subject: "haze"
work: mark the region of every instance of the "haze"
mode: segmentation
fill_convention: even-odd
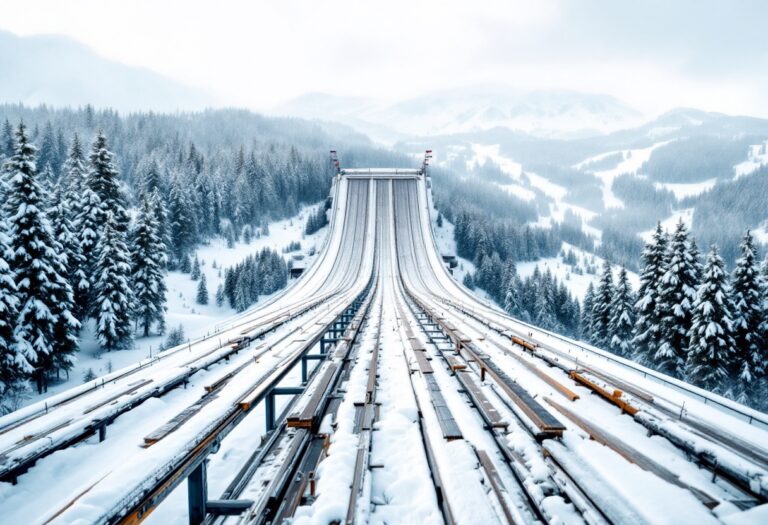
[[[429,92],[478,84],[492,84],[524,89],[566,89],[609,94],[646,113],[657,113],[678,105],[725,112],[768,117],[768,56],[764,33],[768,4],[757,1],[652,1],[640,2],[542,0],[534,3],[511,0],[446,3],[391,1],[384,4],[354,1],[313,2],[306,0],[278,2],[220,1],[214,5],[188,1],[155,1],[109,2],[86,0],[65,2],[35,0],[3,5],[0,27],[18,35],[61,34],[85,43],[105,58],[150,69],[211,94],[217,104],[266,109],[306,92],[324,92],[336,95],[373,97],[392,101]]]

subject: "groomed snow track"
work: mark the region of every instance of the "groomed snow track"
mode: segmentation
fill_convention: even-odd
[[[0,418],[0,523],[257,523],[553,523],[564,524],[717,523],[735,518],[759,524],[768,495],[768,422],[765,416],[591,347],[521,323],[475,297],[451,278],[433,241],[430,217],[431,204],[425,170],[342,170],[334,180],[331,226],[320,258],[301,279],[275,299],[239,316],[213,336],[195,341]]]

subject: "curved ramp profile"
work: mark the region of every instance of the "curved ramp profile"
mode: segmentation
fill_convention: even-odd
[[[765,416],[591,347],[522,323],[469,292],[447,272],[432,235],[430,196],[424,170],[344,170],[334,179],[331,225],[319,258],[301,278],[279,296],[236,317],[213,334],[0,418],[0,477],[19,484],[0,495],[5,519],[15,523],[120,523],[188,521],[192,523],[496,523],[718,523],[720,514],[741,512],[766,502],[768,491],[768,431]]]

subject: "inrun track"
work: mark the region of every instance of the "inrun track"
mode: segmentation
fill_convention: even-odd
[[[1,523],[328,523],[473,523],[707,524],[765,503],[768,496],[768,422],[766,416],[592,347],[521,323],[466,290],[451,277],[433,240],[430,183],[425,166],[418,170],[340,169],[333,182],[330,230],[318,261],[280,296],[233,319],[223,330],[0,418],[0,477],[3,481]]]

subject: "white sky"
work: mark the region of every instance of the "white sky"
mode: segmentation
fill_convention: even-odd
[[[398,1],[220,0],[203,2],[196,0],[28,0],[0,4],[0,27],[22,36],[43,33],[64,34],[87,44],[104,57],[135,66],[142,66],[214,94],[221,104],[263,109],[295,96],[312,91],[396,99],[446,88],[489,83],[525,88],[563,88],[611,94],[642,110],[655,113],[677,105],[768,117],[768,38],[765,34],[768,3],[757,0],[643,0],[533,0]]]

